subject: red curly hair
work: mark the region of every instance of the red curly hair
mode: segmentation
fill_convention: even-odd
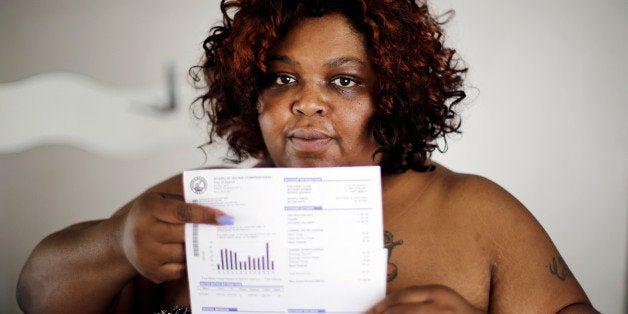
[[[459,131],[460,123],[459,115],[452,109],[466,96],[461,88],[466,67],[461,66],[455,50],[443,46],[442,23],[432,16],[425,1],[401,0],[222,0],[221,9],[223,16],[222,24],[212,28],[203,45],[204,57],[193,77],[199,81],[199,69],[207,85],[206,93],[199,97],[203,110],[209,117],[210,144],[216,136],[226,139],[234,156],[233,162],[241,162],[249,157],[266,158],[267,153],[259,125],[256,104],[265,79],[267,53],[283,38],[294,23],[305,17],[319,17],[326,14],[338,13],[347,17],[356,29],[364,35],[372,66],[380,82],[374,93],[375,112],[371,122],[374,138],[381,146],[375,154],[381,154],[380,165],[384,173],[400,173],[410,169],[421,171],[431,170],[425,163],[437,146],[436,140],[450,133]]]

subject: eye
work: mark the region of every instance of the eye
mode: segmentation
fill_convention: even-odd
[[[332,81],[333,84],[343,87],[351,87],[357,85],[357,82],[349,78],[345,77],[340,77],[333,80]]]
[[[296,82],[296,79],[293,77],[286,75],[278,75],[275,77],[274,84],[279,85],[284,85],[294,83]]]

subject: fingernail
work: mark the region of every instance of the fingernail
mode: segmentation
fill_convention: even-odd
[[[222,215],[217,218],[217,222],[222,225],[233,225],[234,221],[234,218],[231,216],[226,215]]]

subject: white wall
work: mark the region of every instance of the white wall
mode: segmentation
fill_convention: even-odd
[[[147,0],[127,1],[120,0],[102,1],[56,0],[49,1],[36,0],[1,0],[0,5],[0,82],[7,82],[44,72],[64,70],[89,75],[103,81],[118,84],[147,84],[159,79],[167,62],[175,61],[180,74],[184,74],[188,67],[199,59],[201,44],[208,29],[217,19],[219,13],[217,0],[184,0],[175,2],[162,0],[151,1]]]
[[[547,230],[594,304],[604,313],[626,313],[626,220],[628,183],[628,111],[627,66],[624,59],[628,54],[628,2],[623,0],[587,1],[554,0],[550,1],[449,1],[439,1],[439,8],[454,8],[457,13],[449,28],[450,42],[457,47],[470,68],[468,85],[477,91],[470,93],[471,103],[464,111],[463,136],[450,142],[450,152],[436,158],[458,171],[479,173],[501,184],[525,204]]]
[[[446,0],[437,2],[439,12],[452,7],[458,12],[449,27],[449,42],[455,46],[469,65],[469,104],[464,108],[463,135],[450,141],[448,153],[434,157],[454,170],[484,175],[504,186],[525,204],[548,231],[597,308],[604,313],[624,313],[626,296],[626,220],[628,181],[628,124],[622,121],[628,116],[626,100],[628,42],[625,33],[628,28],[628,2],[623,0],[483,1]],[[85,74],[107,82],[130,85],[153,84],[163,79],[163,66],[174,59],[181,81],[187,67],[197,60],[204,33],[216,18],[217,1],[141,1],[127,2],[0,0],[0,82],[9,82],[43,72],[65,70]],[[0,308],[16,311],[13,294],[18,269],[37,240],[47,233],[78,220],[100,217],[155,180],[184,168],[197,166],[203,160],[192,153],[174,153],[171,147],[143,158],[120,157],[112,160],[67,149],[47,147],[17,154],[0,155],[0,206],[3,256]],[[94,174],[97,182],[110,181],[100,186],[102,201],[97,210],[85,209],[85,200],[78,200],[74,209],[61,208],[58,193],[69,193],[61,187],[75,188],[70,183],[90,168],[87,164],[114,170]],[[132,180],[122,192],[110,183],[124,177],[124,170],[135,169]],[[56,187],[32,194],[24,177]],[[13,210],[17,203],[25,207],[16,214]],[[35,170],[47,171],[42,178]]]
[[[185,125],[186,110],[195,93],[186,82],[187,69],[199,60],[202,40],[218,14],[217,1],[185,0],[176,2],[161,0],[124,1],[34,0],[0,0],[0,122],[0,129],[5,131],[0,139],[32,138],[23,145],[0,143],[0,296],[0,313],[19,313],[15,298],[15,288],[19,272],[29,253],[43,237],[70,224],[80,221],[105,218],[136,195],[157,182],[186,169],[203,166],[204,157],[194,146],[203,143],[202,128],[191,130],[186,126],[173,127],[174,119]],[[38,74],[58,71],[78,73],[93,78],[85,81],[67,80],[68,74],[47,75],[48,80],[63,76],[64,91],[36,88],[33,79],[18,82],[20,86],[28,85],[29,92],[17,98],[25,108],[16,108],[15,104],[2,103],[3,96],[13,97],[2,91],[10,82],[25,79]],[[169,114],[152,113],[149,107],[163,101],[166,88],[165,68],[173,63],[176,69],[177,97],[183,108]],[[81,125],[87,127],[76,137],[61,136],[69,130],[80,130]],[[65,95],[65,91],[75,91],[78,85],[89,86],[89,91]],[[205,165],[222,162],[211,152]],[[183,140],[178,136],[188,132],[195,138]],[[25,137],[25,125],[34,129]],[[146,134],[146,140],[137,140],[137,134]],[[117,138],[121,141],[117,147],[109,144]],[[26,149],[10,153],[8,147]],[[32,147],[37,141],[46,145]],[[102,109],[108,101],[109,111]],[[36,96],[27,99],[28,93]],[[20,115],[9,114],[20,111]]]

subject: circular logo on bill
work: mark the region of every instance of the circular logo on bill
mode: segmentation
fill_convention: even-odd
[[[192,179],[190,183],[190,187],[193,192],[197,194],[201,194],[205,192],[207,188],[207,182],[203,177],[197,176]]]

